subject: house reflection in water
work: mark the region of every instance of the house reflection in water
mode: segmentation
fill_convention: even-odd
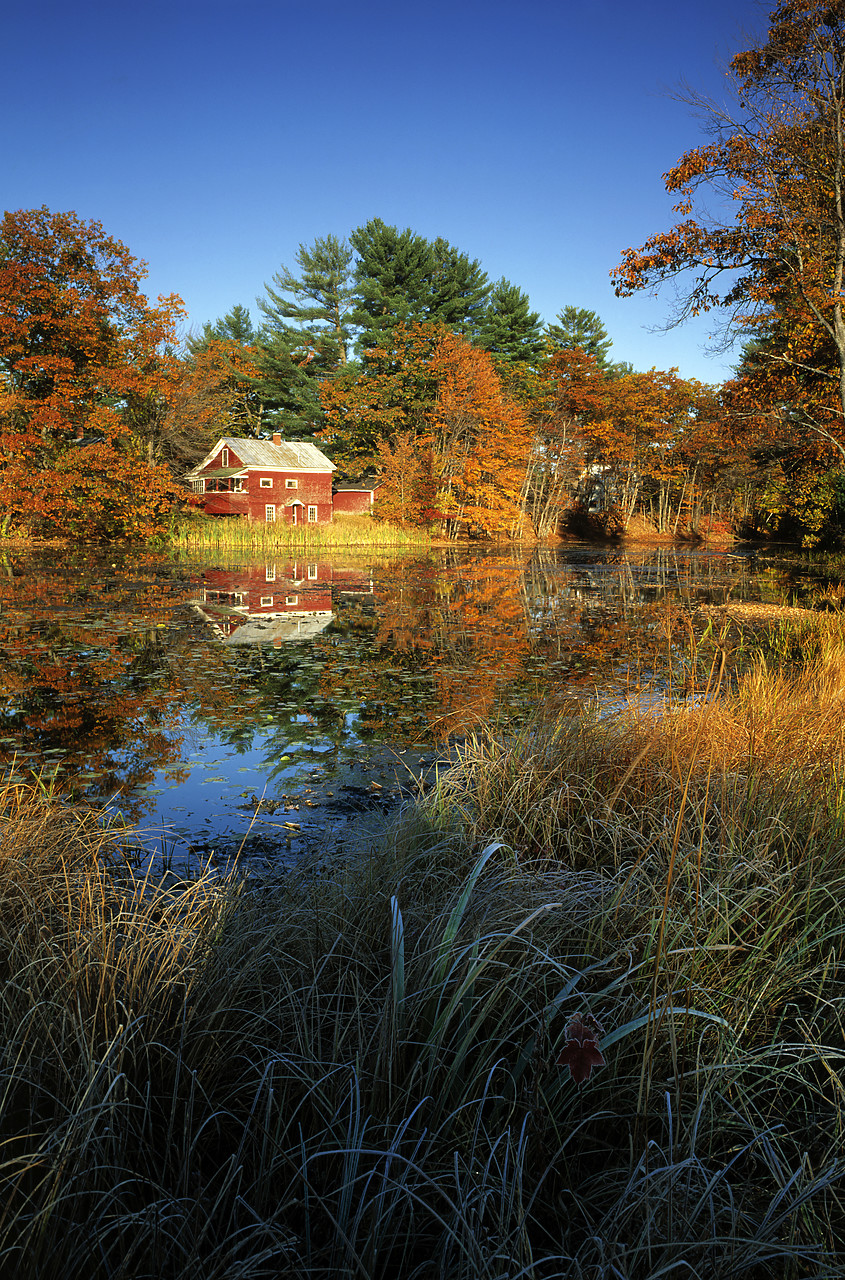
[[[279,648],[284,642],[310,639],[322,632],[333,619],[332,587],[335,580],[343,593],[369,593],[373,588],[368,571],[336,569],[329,563],[303,560],[205,571],[200,596],[192,604],[197,612],[226,644],[271,644]]]

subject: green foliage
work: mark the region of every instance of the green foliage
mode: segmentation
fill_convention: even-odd
[[[376,218],[352,232],[351,241],[358,255],[355,271],[355,308],[351,318],[360,330],[359,347],[363,353],[370,347],[384,345],[390,332],[399,324],[441,323],[454,332],[477,335],[489,293],[488,279],[477,260],[472,260],[441,237],[431,242],[407,228],[401,231]]]
[[[535,366],[542,356],[543,348],[539,313],[531,311],[528,296],[517,286],[502,277],[492,288],[479,337],[480,344],[498,360],[505,364],[516,363]]]
[[[547,325],[546,331],[553,345],[565,349],[579,349],[592,356],[600,367],[606,368],[608,364],[607,356],[612,345],[605,326],[596,311],[568,305],[557,316],[558,324],[551,323]]]
[[[257,301],[266,322],[263,336],[284,338],[290,352],[296,355],[313,354],[323,372],[329,372],[346,363],[349,340],[349,310],[352,297],[351,270],[353,252],[347,242],[332,235],[316,238],[312,246],[300,244],[295,257],[298,275],[283,265],[272,278],[272,284],[265,285],[266,296]]]
[[[431,320],[440,322],[451,331],[476,339],[483,321],[490,290],[488,278],[477,260],[472,260],[439,236],[432,244],[434,267],[432,278],[432,295],[429,308]]]
[[[396,325],[418,323],[429,318],[434,258],[430,243],[407,227],[401,231],[384,223],[379,217],[354,230],[349,239],[358,255],[355,272],[355,308],[352,314],[353,323],[360,329],[359,346],[362,351],[381,344]]]
[[[271,420],[283,433],[302,439],[312,435],[321,422],[318,382],[333,376],[346,365],[349,339],[352,249],[334,235],[317,238],[311,246],[300,244],[295,259],[299,274],[282,265],[257,303],[266,321],[257,336],[257,361],[256,390],[269,411]]]
[[[241,304],[235,304],[230,311],[213,323],[205,321],[200,336],[190,336],[187,341],[187,348],[190,354],[195,355],[207,349],[210,343],[214,341],[232,342],[242,346],[250,346],[256,337],[249,310]]]

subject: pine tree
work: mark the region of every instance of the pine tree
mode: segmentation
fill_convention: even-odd
[[[430,243],[407,227],[401,231],[376,218],[351,233],[350,240],[358,255],[355,273],[355,308],[350,319],[360,329],[359,346],[363,352],[369,347],[383,345],[393,328],[400,324],[421,323],[431,318],[432,284],[436,269],[435,255]]]
[[[210,343],[218,341],[230,341],[242,346],[250,346],[254,341],[256,335],[248,309],[241,304],[235,304],[227,314],[214,322],[205,322],[199,336],[189,336],[187,340],[188,351],[193,355],[207,349]]]
[[[509,364],[516,363],[535,365],[542,355],[543,347],[539,313],[531,311],[529,297],[518,287],[503,277],[493,286],[480,333],[480,344],[499,361]]]
[[[607,357],[612,344],[605,326],[597,313],[593,310],[567,305],[557,316],[558,324],[547,324],[547,334],[554,347],[566,350],[581,350],[594,358],[600,367],[607,369],[609,364]]]
[[[441,321],[450,330],[474,338],[478,336],[484,317],[491,290],[487,275],[477,260],[473,260],[439,236],[432,244],[435,267],[432,279],[432,292],[429,319]]]
[[[286,434],[300,438],[311,435],[323,419],[318,396],[318,381],[335,375],[347,362],[350,337],[349,306],[352,295],[351,278],[352,250],[347,242],[330,235],[317,238],[310,247],[301,243],[295,256],[299,276],[283,265],[265,287],[266,296],[257,300],[266,321],[257,335],[258,357],[257,389],[267,403],[273,424]]]
[[[301,274],[297,275],[283,265],[272,278],[272,285],[265,285],[266,297],[258,299],[258,305],[267,322],[265,328],[275,334],[286,334],[289,350],[304,349],[319,350],[323,364],[329,367],[343,366],[347,361],[349,340],[349,310],[352,297],[351,267],[353,252],[349,244],[333,235],[316,238],[312,246],[300,245],[294,258]]]

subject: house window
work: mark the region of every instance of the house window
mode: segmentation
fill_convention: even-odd
[[[298,482],[296,478],[286,478],[285,483],[286,489],[291,489],[295,490],[298,486]]]
[[[274,596],[266,596],[260,598],[260,607],[272,607],[274,600]]]
[[[272,488],[273,484],[272,478],[264,477],[260,477],[260,488]]]
[[[244,492],[244,480],[241,478],[236,478],[233,482],[233,491],[237,493]]]
[[[308,579],[311,580],[316,580],[318,576],[318,564],[314,563],[315,564],[309,564],[307,569]]]
[[[275,522],[276,516],[276,508],[275,504],[265,504],[265,519],[267,523]]]
[[[221,451],[220,459],[222,468],[228,468],[229,464],[229,449],[224,447]]]
[[[294,606],[298,604],[298,595],[292,595],[290,596],[286,596],[285,600],[286,606]]]
[[[276,565],[265,565],[265,579],[268,583],[276,580]]]
[[[307,517],[309,523],[317,522],[318,516],[318,510],[317,506],[308,506],[308,513]]]
[[[194,493],[201,494],[205,492],[205,479],[200,479],[192,481],[192,489]]]

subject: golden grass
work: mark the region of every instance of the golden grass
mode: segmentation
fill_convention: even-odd
[[[334,516],[332,523],[290,526],[280,522],[268,524],[239,518],[196,517],[178,524],[170,533],[166,543],[172,550],[187,551],[229,549],[262,552],[269,550],[294,553],[306,550],[316,552],[360,547],[409,549],[431,546],[431,538],[424,530],[397,526],[365,516],[343,515]]]

